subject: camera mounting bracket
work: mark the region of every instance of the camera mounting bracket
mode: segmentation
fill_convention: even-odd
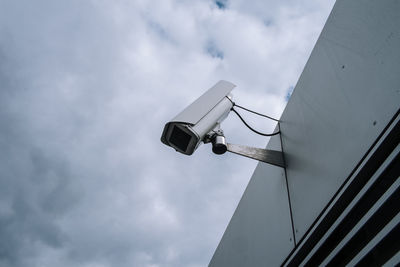
[[[212,151],[216,154],[224,154],[226,151],[253,159],[280,167],[285,168],[285,163],[284,159],[283,152],[275,150],[264,149],[235,144],[227,143],[226,142],[222,129],[218,126],[216,129],[208,134],[206,140],[207,143],[212,142]]]
[[[283,156],[283,152],[274,150],[264,149],[246,146],[234,144],[227,143],[227,151],[236,154],[247,157],[253,159],[280,167],[285,168],[285,164]]]

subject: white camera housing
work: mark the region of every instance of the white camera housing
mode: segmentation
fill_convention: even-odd
[[[228,115],[233,105],[230,93],[236,86],[230,82],[221,80],[201,96],[165,125],[161,138],[161,141],[165,144],[172,147],[177,151],[190,156],[197,148],[206,135],[219,126],[219,125]]]

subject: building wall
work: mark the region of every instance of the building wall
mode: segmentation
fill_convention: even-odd
[[[352,171],[398,111],[400,106],[400,2],[396,0],[386,0],[378,1],[366,0],[350,1],[338,0],[335,5],[304,69],[288,104],[281,117],[282,146],[287,165],[286,172],[286,179],[282,168],[260,163],[257,167],[241,200],[211,261],[209,266],[279,266],[294,246],[294,240],[298,243]],[[280,144],[279,138],[273,137],[267,147],[276,149]]]
[[[280,264],[282,260],[294,247],[286,182],[284,169],[263,163],[259,163],[234,214],[212,259],[209,266],[260,266],[260,263],[268,263],[269,266],[276,266]],[[268,145],[268,149],[280,150],[280,143],[279,136],[273,136]]]
[[[379,1],[363,0],[361,1],[337,1],[305,68],[297,84],[294,92],[281,118],[282,140],[288,166],[287,171],[297,241],[301,238],[359,161],[399,109],[400,101],[400,2],[396,0],[387,0]]]

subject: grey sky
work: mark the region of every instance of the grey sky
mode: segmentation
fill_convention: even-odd
[[[278,118],[285,106],[287,94],[295,84],[314,45],[334,1],[217,1],[183,1],[179,0],[151,1],[53,1],[49,0],[29,1],[1,0],[0,8],[0,266],[206,266],[210,259],[256,165],[255,161],[232,155],[215,156],[208,145],[203,145],[190,157],[176,153],[159,141],[165,123],[189,103],[222,78],[238,85],[233,92],[235,102]],[[235,143],[264,147],[268,140],[250,132],[232,115],[222,125],[228,140]],[[266,132],[274,130],[273,123],[243,114],[258,129]]]

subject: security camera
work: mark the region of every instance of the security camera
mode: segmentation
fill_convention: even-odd
[[[219,125],[228,115],[233,105],[230,92],[237,86],[229,82],[221,80],[197,99],[174,118],[165,125],[161,138],[161,141],[165,144],[172,147],[177,151],[190,156],[195,151],[202,141],[205,142],[215,141],[209,139],[211,136],[221,136]]]
[[[278,122],[278,129],[280,129],[279,120],[273,118],[256,112],[240,106],[236,104],[232,101],[232,96],[230,93],[236,86],[229,82],[221,80],[165,125],[161,138],[162,142],[179,152],[190,156],[197,148],[201,142],[208,143],[212,143],[212,151],[216,154],[223,155],[226,151],[280,167],[285,168],[285,163],[282,151],[264,149],[232,144],[226,142],[224,134],[220,126],[221,122],[226,118],[231,110],[234,111],[246,126],[255,133],[265,136],[272,136],[280,134],[280,130],[271,134],[261,133],[249,126],[236,110],[232,107],[236,106],[245,110]]]

